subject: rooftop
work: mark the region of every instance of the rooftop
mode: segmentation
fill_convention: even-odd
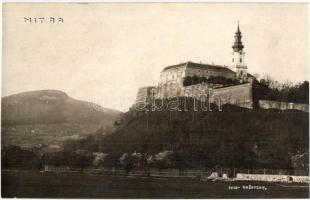
[[[235,73],[232,70],[225,66],[215,65],[208,64],[196,63],[188,61],[189,62],[182,63],[175,65],[168,66],[163,69],[163,71],[171,69],[185,66],[191,68],[196,68],[208,70],[214,70],[224,72],[231,73]]]

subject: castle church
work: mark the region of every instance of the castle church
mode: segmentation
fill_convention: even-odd
[[[232,46],[233,51],[232,54],[231,66],[226,66],[187,62],[175,65],[165,67],[160,74],[160,80],[157,87],[148,87],[140,88],[137,95],[136,102],[147,101],[151,94],[156,98],[162,99],[167,98],[184,96],[198,98],[201,93],[207,93],[212,95],[211,102],[218,103],[213,99],[220,99],[221,104],[229,103],[248,108],[252,108],[252,84],[253,76],[247,73],[247,66],[245,62],[245,57],[244,46],[242,42],[242,36],[238,22],[237,30],[234,37],[234,42]],[[216,78],[214,77],[220,78],[223,80],[227,80],[227,84],[213,82],[211,83],[207,81]],[[185,79],[191,79],[189,78],[204,80],[200,82],[193,82],[193,84],[184,84]]]

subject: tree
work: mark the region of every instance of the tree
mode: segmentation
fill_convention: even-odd
[[[134,165],[133,159],[132,158],[128,153],[124,153],[119,159],[120,163],[125,169],[125,170],[128,175],[132,169]]]
[[[105,160],[105,158],[110,154],[104,153],[94,153],[95,159],[94,157],[93,164],[95,167],[102,166]]]
[[[2,168],[10,168],[29,169],[40,169],[41,167],[41,160],[39,156],[32,151],[20,148],[19,146],[10,145],[10,146],[2,148],[1,153],[1,159]]]
[[[192,77],[188,76],[186,76],[183,80],[183,86],[188,86],[192,84]]]
[[[308,104],[309,96],[309,82],[307,81],[302,82],[304,83],[295,84],[295,86],[292,82],[288,82],[280,83],[278,81],[274,81],[274,80],[267,76],[266,79],[254,80],[253,85],[253,98],[255,102],[256,102],[261,99],[266,100],[270,100],[287,102],[304,103]]]
[[[198,84],[199,82],[199,77],[195,75],[192,77],[192,85]]]
[[[75,167],[79,168],[82,173],[86,167],[92,165],[92,160],[93,162],[94,157],[91,153],[86,150],[80,149],[79,149],[74,152],[67,154],[72,158],[68,159],[70,163],[71,167]]]

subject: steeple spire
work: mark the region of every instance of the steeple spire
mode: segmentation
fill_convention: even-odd
[[[239,21],[238,19],[237,32],[235,33],[241,34],[239,26]]]
[[[235,53],[236,52],[242,51],[242,50],[244,47],[241,40],[242,37],[241,32],[239,26],[239,20],[238,22],[237,30],[236,32],[234,38],[235,36],[235,41],[232,47]]]

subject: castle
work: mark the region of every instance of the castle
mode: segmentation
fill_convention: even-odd
[[[160,76],[160,80],[157,87],[153,86],[140,88],[139,89],[136,99],[136,103],[144,102],[151,98],[163,99],[175,97],[192,97],[201,100],[201,94],[208,94],[208,99],[210,103],[222,104],[227,104],[227,103],[247,108],[253,108],[252,91],[252,82],[254,77],[247,72],[247,66],[245,62],[245,57],[244,46],[242,43],[242,37],[238,22],[237,30],[235,33],[235,40],[232,47],[233,50],[232,55],[232,63],[230,67],[218,65],[187,62],[175,65],[165,67],[162,71]]]

